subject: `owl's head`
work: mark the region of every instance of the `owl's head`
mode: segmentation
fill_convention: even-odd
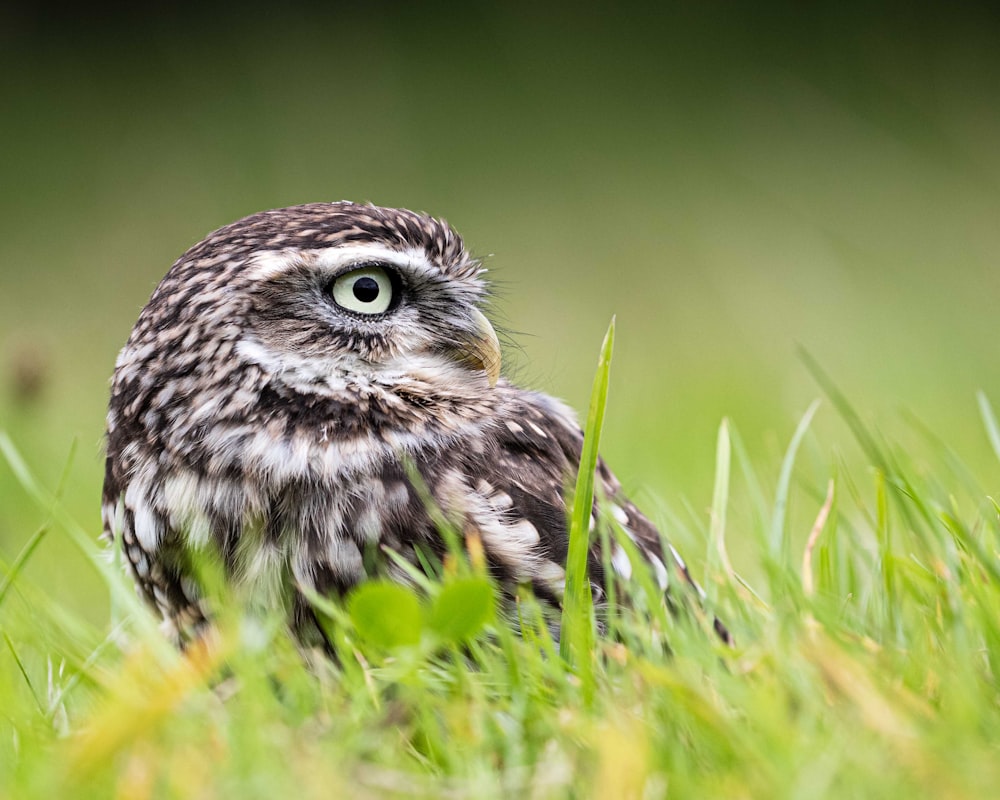
[[[212,370],[221,378],[231,363],[255,364],[271,380],[299,390],[320,392],[347,383],[431,388],[457,382],[469,391],[481,392],[497,382],[501,356],[495,332],[479,308],[487,292],[479,262],[467,255],[462,240],[447,223],[411,211],[341,202],[305,205],[259,213],[217,230],[182,256],[169,271],[144,310],[118,363],[119,376],[175,375]]]

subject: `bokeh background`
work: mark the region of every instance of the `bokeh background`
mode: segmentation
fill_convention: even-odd
[[[984,6],[917,8],[715,2],[592,10],[521,3],[290,5],[247,2],[224,12],[189,3],[101,18],[92,9],[57,18],[29,4],[9,4],[0,14],[0,421],[45,485],[54,489],[74,447],[63,495],[70,512],[97,536],[104,404],[115,355],[154,285],[178,255],[210,230],[257,210],[311,201],[350,199],[415,208],[447,218],[487,262],[498,287],[495,315],[522,346],[508,354],[510,374],[585,407],[601,337],[613,313],[619,321],[604,453],[647,508],[688,506],[702,516],[711,499],[716,431],[723,416],[731,418],[752,457],[770,481],[796,422],[819,390],[795,352],[801,344],[828,370],[866,419],[903,442],[916,438],[908,415],[922,419],[994,485],[1000,480],[976,413],[977,389],[1000,401],[996,314],[1000,280],[1000,23]],[[53,532],[32,561],[26,577],[98,619],[107,612],[97,581],[62,535]],[[6,464],[0,464],[0,555],[7,563],[48,514],[27,500]],[[842,423],[827,402],[807,445],[801,481],[823,486],[832,464],[859,458]],[[737,568],[752,570],[741,551],[738,514],[729,524]],[[799,500],[803,520],[816,510]]]

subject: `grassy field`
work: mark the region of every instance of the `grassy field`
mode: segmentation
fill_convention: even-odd
[[[998,510],[1000,463],[990,401],[1000,407],[995,298],[1000,295],[1000,115],[996,17],[970,6],[946,13],[700,6],[627,16],[566,15],[525,6],[273,12],[251,3],[240,18],[190,11],[116,22],[79,18],[53,23],[16,8],[0,27],[0,229],[0,797],[500,796],[986,797],[997,784]],[[519,635],[496,623],[475,562],[426,587],[427,598],[379,594],[329,611],[341,661],[308,665],[273,622],[243,619],[234,601],[210,650],[183,659],[165,647],[116,571],[99,557],[100,440],[112,362],[140,308],[172,260],[211,229],[262,208],[341,197],[418,208],[448,218],[486,260],[498,291],[492,313],[521,346],[505,355],[508,375],[585,407],[602,334],[613,313],[618,325],[602,450],[638,502],[681,549],[737,640],[731,651],[707,634],[698,614],[669,617],[638,582],[589,657],[564,659],[524,605]],[[363,611],[367,601],[412,621],[402,641]]]
[[[677,617],[665,610],[654,578],[636,557],[634,582],[612,593],[606,634],[594,640],[591,612],[573,593],[574,571],[569,571],[562,642],[556,643],[531,596],[521,597],[513,631],[496,616],[496,599],[475,546],[446,560],[442,573],[417,592],[389,584],[369,583],[338,604],[315,598],[337,652],[336,662],[298,652],[279,621],[250,615],[220,586],[213,605],[224,610],[212,638],[181,656],[167,645],[115,564],[109,564],[84,530],[35,481],[6,435],[0,449],[24,488],[51,516],[6,571],[0,590],[7,655],[0,676],[4,704],[3,789],[6,796],[243,797],[303,796],[568,797],[734,796],[739,797],[988,797],[997,780],[997,660],[1000,656],[1000,523],[997,504],[947,446],[927,435],[936,460],[929,475],[896,447],[865,428],[845,399],[817,373],[873,466],[858,476],[834,467],[804,549],[793,547],[786,516],[797,452],[816,407],[802,419],[782,461],[773,498],[726,421],[719,429],[710,522],[671,520],[671,527],[707,544],[706,606],[727,621],[736,643],[729,649],[711,632],[711,615],[693,602]],[[96,628],[41,589],[15,583],[36,548],[52,537],[83,554],[104,583],[113,610],[111,623]],[[755,511],[750,530],[763,579],[752,583],[734,569],[728,555],[730,481],[739,474]],[[985,396],[980,398],[984,427],[1000,458],[1000,428]],[[590,497],[577,483],[585,521]],[[594,388],[603,403],[607,371]],[[600,430],[593,414],[587,437]]]

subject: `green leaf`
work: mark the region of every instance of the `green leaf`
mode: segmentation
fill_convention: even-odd
[[[353,592],[348,601],[348,611],[351,619],[360,636],[376,646],[387,649],[418,644],[422,627],[422,613],[420,601],[413,591],[404,586],[384,581],[376,581],[363,584]]]
[[[452,642],[460,642],[470,639],[482,630],[494,618],[495,604],[493,588],[487,579],[480,577],[457,578],[445,585],[432,604],[428,621],[429,628],[445,641]]]

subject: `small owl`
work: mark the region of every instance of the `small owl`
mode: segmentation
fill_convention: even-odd
[[[219,555],[228,579],[253,605],[282,611],[302,642],[320,643],[323,634],[302,589],[339,596],[374,574],[407,581],[406,571],[385,554],[388,549],[416,564],[446,554],[446,543],[428,508],[434,504],[463,535],[479,537],[491,575],[508,597],[523,583],[554,609],[561,603],[568,543],[566,489],[578,466],[583,436],[572,411],[547,395],[516,387],[500,376],[501,352],[496,333],[481,309],[489,293],[480,263],[467,253],[460,237],[446,222],[406,210],[336,201],[261,212],[219,229],[179,257],[147,303],[116,363],[108,415],[103,521],[106,538],[119,536],[139,593],[156,608],[179,644],[196,635],[207,615],[192,564],[200,550]],[[601,514],[595,500],[592,527],[616,523],[637,546],[666,593],[672,569],[699,592],[678,554],[626,497],[603,461],[598,468],[598,494],[611,514]],[[631,575],[631,562],[617,543],[606,560],[594,534],[588,569],[596,601],[604,597],[604,560],[626,581]]]

